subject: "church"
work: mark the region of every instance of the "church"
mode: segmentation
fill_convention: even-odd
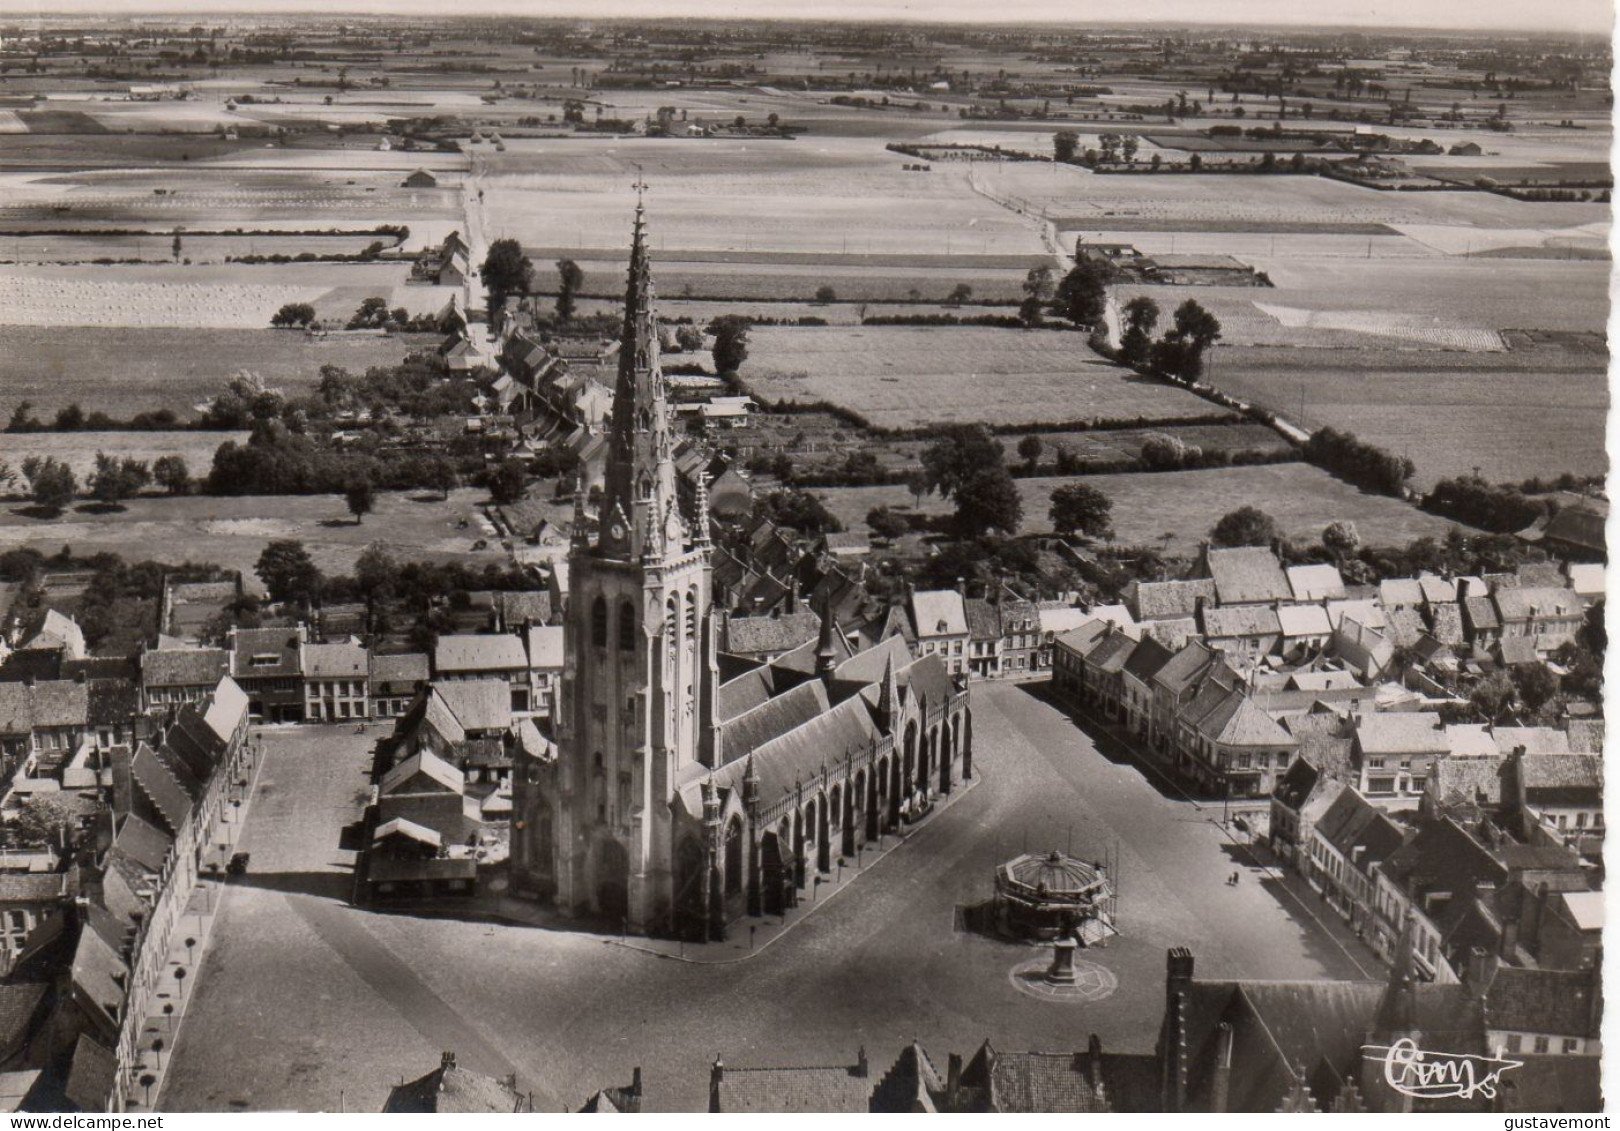
[[[921,814],[972,776],[972,722],[965,676],[952,676],[937,656],[914,657],[900,634],[860,651],[834,617],[824,612],[817,637],[764,663],[723,654],[718,650],[708,495],[701,480],[688,514],[678,503],[671,414],[663,375],[642,206],[637,204],[604,483],[595,521],[586,512],[586,491],[576,490],[565,625],[565,662],[555,710],[555,743],[525,752],[514,767],[514,814],[510,863],[512,892],[636,933],[719,940],[740,917],[779,913],[840,860],[853,860],[862,846]]]

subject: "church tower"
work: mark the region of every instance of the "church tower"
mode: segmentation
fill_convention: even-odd
[[[703,773],[715,761],[714,704],[718,682],[706,490],[699,484],[696,520],[689,526],[678,509],[670,416],[660,361],[643,207],[637,202],[605,476],[594,538],[579,524],[571,551],[564,668],[556,713],[558,754],[547,788],[552,819],[529,822],[531,837],[548,823],[552,853],[529,851],[529,860],[548,854],[558,906],[606,917],[640,934],[665,929],[674,914],[672,801],[680,785]]]

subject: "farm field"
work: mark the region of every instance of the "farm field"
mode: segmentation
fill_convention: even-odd
[[[243,266],[158,263],[134,265],[0,266],[0,326],[73,326],[261,329],[268,326],[271,316],[286,302],[314,303],[322,319],[349,315],[364,296],[377,295],[387,299],[390,307],[403,306],[414,315],[436,313],[461,288],[406,285],[410,268],[401,262],[372,264],[316,263]]]
[[[1423,535],[1442,537],[1455,523],[1427,514],[1397,499],[1364,494],[1313,466],[1289,464],[1191,471],[1016,480],[1023,504],[1023,533],[1050,530],[1047,514],[1052,490],[1067,482],[1087,482],[1112,499],[1116,544],[1161,546],[1179,557],[1194,554],[1217,518],[1242,504],[1254,505],[1272,516],[1288,538],[1317,542],[1325,524],[1345,518],[1354,522],[1365,544],[1398,546]],[[903,511],[912,509],[912,496],[904,486],[818,489],[814,490],[849,529],[864,529],[866,513],[881,504]],[[921,513],[948,514],[952,505],[933,495],[924,498]]]
[[[18,401],[31,400],[38,415],[48,420],[58,409],[76,401],[88,412],[99,410],[119,418],[164,407],[190,417],[194,405],[216,394],[230,377],[243,368],[258,374],[270,384],[290,390],[313,387],[322,365],[333,364],[357,372],[374,365],[397,364],[410,350],[436,347],[437,335],[309,337],[301,333],[266,329],[236,330],[83,327],[66,334],[58,327],[0,326],[0,414],[8,418]]]
[[[793,263],[788,265],[705,263],[699,265],[655,257],[656,284],[660,296],[712,298],[742,301],[807,301],[823,286],[832,286],[840,300],[870,302],[904,302],[914,290],[920,300],[942,302],[958,285],[970,285],[974,298],[1016,304],[1022,297],[1022,287],[1028,268],[1014,270],[951,266],[906,268],[889,266],[864,268]],[[576,261],[586,274],[584,293],[606,298],[623,297],[623,265],[607,260]],[[542,291],[555,285],[555,275],[537,265],[536,286]]]
[[[1081,334],[1052,331],[1028,331],[987,328],[885,327],[759,328],[753,330],[744,381],[759,395],[773,401],[827,401],[859,412],[877,426],[897,428],[955,422],[1002,424],[1054,423],[1083,419],[1165,418],[1209,413],[1211,405],[1190,392],[1128,373],[1090,351]]]
[[[176,232],[154,229],[133,234],[123,233],[98,233],[42,235],[0,231],[0,262],[31,264],[92,261],[99,258],[125,259],[134,258],[163,263],[175,262],[172,245]],[[391,249],[394,243],[391,237],[361,233],[306,235],[298,234],[274,235],[195,234],[183,231],[180,257],[195,263],[223,262],[227,258],[249,255],[357,254],[378,240]]]
[[[510,154],[491,157],[482,180],[487,228],[492,237],[515,236],[530,245],[618,247],[628,238],[636,163],[649,186],[648,217],[653,249],[758,250],[937,254],[951,250],[981,254],[1043,254],[1038,228],[973,191],[966,170],[937,165],[927,174],[903,169],[912,159],[887,151],[878,139],[817,137],[794,142],[708,140],[706,144],[686,146],[679,141],[639,142],[547,141],[530,157],[540,168],[530,173]]]
[[[1426,354],[1415,355],[1408,368],[1395,358],[1384,358],[1380,366],[1353,362],[1330,365],[1311,360],[1312,351],[1227,350],[1219,348],[1213,382],[1227,392],[1277,410],[1308,427],[1327,425],[1348,430],[1371,442],[1411,458],[1417,466],[1414,484],[1425,489],[1439,478],[1479,470],[1488,479],[1513,481],[1562,473],[1599,474],[1606,472],[1605,423],[1610,400],[1602,358],[1588,358],[1586,367],[1561,370],[1540,367],[1430,370],[1422,367]],[[1505,365],[1515,355],[1495,355]]]
[[[132,458],[149,464],[161,456],[180,455],[194,478],[206,475],[217,447],[227,441],[246,442],[247,432],[177,431],[172,432],[96,432],[5,434],[0,440],[8,459],[19,465],[30,456],[53,457],[68,464],[83,487],[92,473],[98,452],[120,458]]]
[[[476,562],[503,562],[505,552],[483,527],[479,507],[488,497],[478,489],[461,489],[442,502],[436,494],[378,493],[375,511],[357,526],[338,495],[308,496],[141,498],[130,501],[122,511],[96,515],[81,505],[55,519],[41,520],[22,515],[23,505],[0,506],[0,548],[30,546],[51,554],[68,544],[79,557],[105,551],[118,553],[128,561],[148,559],[167,563],[208,562],[241,571],[248,586],[259,586],[252,566],[271,539],[302,540],[320,569],[329,574],[349,574],[366,546],[378,541],[403,557]],[[473,542],[490,536],[490,547],[474,552]]]

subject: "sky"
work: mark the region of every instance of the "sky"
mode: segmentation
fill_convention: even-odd
[[[1615,17],[1611,0],[1155,0],[1135,0],[1127,5],[1099,0],[810,0],[792,6],[780,0],[463,0],[452,8],[460,15],[492,14],[601,17],[697,16],[722,19],[779,17],[876,20],[887,22],[918,20],[977,22],[1153,22],[1562,31],[1609,34]],[[3,0],[0,19],[39,16],[222,12],[241,13],[346,12],[437,16],[447,14],[444,0]]]

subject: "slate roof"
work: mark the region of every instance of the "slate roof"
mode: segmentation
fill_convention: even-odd
[[[87,680],[87,724],[93,726],[126,724],[141,711],[137,684],[126,680],[108,679]]]
[[[505,730],[511,725],[511,688],[505,680],[490,679],[436,681],[430,685],[434,695],[440,697],[465,731],[491,730]]]
[[[769,616],[730,617],[723,621],[721,650],[735,654],[758,654],[769,655],[785,652],[817,638],[820,626],[820,618],[812,609]]]
[[[384,797],[403,792],[443,792],[461,794],[464,784],[464,774],[452,764],[428,750],[421,750],[405,759],[384,774],[378,786],[379,797]]]
[[[230,674],[238,678],[271,679],[298,675],[300,635],[296,629],[283,627],[240,629],[235,631]],[[270,662],[260,665],[253,661],[261,657]]]
[[[550,671],[559,671],[564,667],[566,629],[562,626],[535,625],[529,629],[527,637],[528,661],[531,670]]]
[[[1287,567],[1285,572],[1295,601],[1312,602],[1342,599],[1345,595],[1343,579],[1337,567],[1330,563],[1318,563]]]
[[[1508,878],[1508,868],[1451,818],[1442,818],[1423,825],[1411,841],[1390,855],[1386,864],[1388,875],[1411,894],[1420,896],[1432,888],[1456,893],[1477,891],[1481,883],[1496,887]]]
[[[1204,552],[1203,564],[1208,576],[1214,579],[1219,602],[1223,605],[1292,600],[1292,591],[1287,578],[1270,548],[1252,547],[1222,549],[1211,547]]]
[[[1472,633],[1488,632],[1500,629],[1501,625],[1495,603],[1488,597],[1469,597],[1460,602],[1464,623]]]
[[[1085,664],[1106,673],[1116,673],[1123,670],[1126,662],[1136,645],[1136,640],[1130,635],[1120,630],[1112,630],[1099,637],[1085,655],[1084,660]]]
[[[726,1066],[714,1092],[719,1112],[728,1113],[808,1113],[827,1114],[868,1112],[874,1084],[872,1079],[850,1066],[762,1068],[734,1068]]]
[[[439,637],[433,656],[435,674],[453,673],[507,671],[528,668],[528,659],[521,639],[515,635],[502,633],[498,634],[450,634]]]
[[[1162,689],[1172,694],[1179,694],[1190,686],[1213,660],[1213,653],[1201,643],[1190,642],[1165,663],[1154,676],[1152,682],[1155,688]]]
[[[1500,1091],[1500,1110],[1505,1113],[1568,1113],[1597,1114],[1604,1110],[1601,1075],[1604,1057],[1597,1056],[1532,1055],[1515,1056],[1523,1065],[1504,1077]]]
[[[1316,824],[1315,833],[1326,841],[1347,860],[1354,860],[1358,868],[1370,874],[1373,865],[1392,856],[1400,850],[1404,837],[1403,831],[1381,810],[1370,803],[1355,789],[1347,787],[1341,791]],[[1358,845],[1365,850],[1359,854],[1354,851]]]
[[[823,761],[840,758],[845,750],[865,749],[878,735],[878,730],[864,698],[856,695],[839,703],[797,727],[755,749],[752,757],[730,762],[708,776],[721,789],[739,788],[750,762],[754,767],[759,781],[761,804],[767,808],[775,804],[799,782],[818,774]],[[690,811],[699,811],[694,804],[698,794],[698,783],[694,781],[683,790]]]
[[[96,931],[82,931],[71,963],[71,979],[75,994],[101,1023],[116,1031],[125,1000],[129,969],[119,955]]]
[[[27,734],[36,729],[86,726],[89,718],[89,694],[87,685],[74,681],[58,680],[28,684],[7,682],[0,684],[0,734]]]
[[[1601,1008],[1594,1009],[1594,976],[1590,970],[1572,971],[1522,968],[1499,964],[1489,983],[1484,1000],[1486,1026],[1491,1029],[1560,1036],[1597,1037]]]
[[[75,1045],[65,1090],[66,1098],[81,1112],[102,1113],[111,1110],[111,1099],[116,1081],[117,1059],[113,1053],[85,1033],[81,1033]]]
[[[173,841],[166,833],[132,813],[124,816],[118,828],[112,846],[150,872],[160,873],[167,860]]]
[[[968,631],[962,595],[954,590],[935,590],[931,591],[918,591],[911,594],[910,601],[914,627],[919,639],[926,639],[949,636],[966,636]]]
[[[722,738],[725,761],[729,762],[806,723],[828,709],[830,705],[825,684],[820,680],[809,680],[723,723]]]
[[[179,830],[192,809],[192,800],[184,784],[175,774],[172,767],[164,764],[149,745],[142,743],[137,749],[131,763],[132,776],[136,787],[144,794],[168,825],[171,832]]]
[[[1131,653],[1124,666],[1124,670],[1142,683],[1148,683],[1175,653],[1154,638],[1145,636]]]

